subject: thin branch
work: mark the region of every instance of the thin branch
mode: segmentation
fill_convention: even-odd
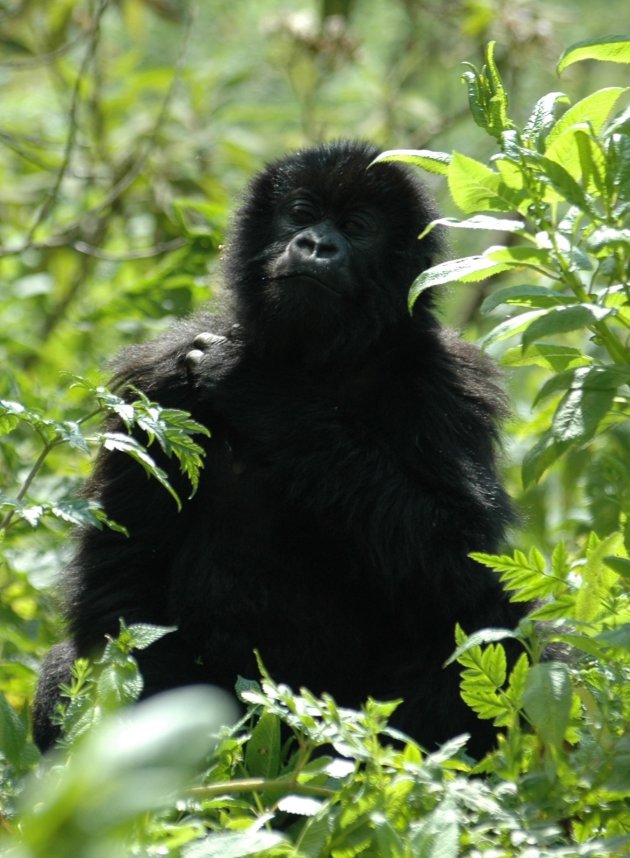
[[[338,792],[334,789],[299,782],[292,778],[279,777],[274,779],[258,778],[246,778],[208,784],[203,786],[191,788],[187,793],[197,798],[208,798],[218,795],[256,792],[277,790],[327,798],[333,798]]]
[[[78,252],[102,260],[110,262],[122,262],[132,260],[150,258],[184,247],[187,243],[186,238],[180,237],[162,243],[151,247],[128,251],[119,255],[105,252],[82,241],[77,241],[70,245],[74,249]]]
[[[109,0],[101,0],[95,21],[89,48],[84,59],[76,81],[70,115],[70,128],[63,161],[58,173],[56,181],[47,201],[41,209],[24,242],[15,246],[0,246],[0,258],[12,255],[18,255],[31,248],[42,249],[66,245],[68,236],[81,227],[81,223],[87,218],[93,218],[109,208],[122,195],[141,173],[149,156],[155,147],[158,135],[166,119],[169,106],[175,91],[187,52],[194,19],[194,6],[190,4],[185,24],[185,29],[172,77],[151,130],[138,157],[129,169],[110,189],[104,198],[92,208],[84,212],[80,219],[65,227],[60,233],[41,242],[35,242],[33,238],[35,232],[44,219],[51,211],[62,181],[68,173],[70,156],[74,147],[76,132],[76,115],[78,107],[78,93],[82,76],[93,54],[92,48],[96,43],[96,38],[100,20]],[[79,242],[80,246],[70,245],[80,252],[98,256],[98,252],[87,251],[89,245]],[[158,255],[162,250],[155,252],[148,252],[147,256]],[[143,258],[132,254],[132,258]]]
[[[16,60],[0,60],[0,68],[9,68],[17,71],[33,69],[48,64],[64,55],[83,39],[83,34],[80,33],[72,39],[60,47],[48,53],[37,55],[28,59]]]
[[[175,63],[173,75],[152,129],[138,158],[130,168],[112,188],[103,200],[87,212],[88,217],[99,214],[102,210],[111,206],[135,180],[142,170],[151,152],[155,146],[157,137],[167,116],[168,109],[177,85],[187,52],[194,18],[194,7],[190,4],[185,24],[185,29],[177,59]]]
[[[26,250],[30,245],[39,226],[49,216],[57,202],[58,194],[69,167],[74,148],[78,126],[78,111],[79,107],[81,83],[94,54],[100,33],[100,26],[103,15],[107,7],[109,0],[100,0],[94,18],[87,48],[78,72],[73,90],[69,114],[69,128],[62,163],[56,177],[55,182],[46,199],[40,208],[27,234],[22,250]]]
[[[61,443],[60,438],[56,438],[46,442],[36,461],[29,472],[16,497],[16,503],[20,505],[27,493],[34,479],[41,468],[45,460],[53,449]],[[14,508],[8,511],[4,518],[0,523],[0,532],[8,530],[16,513],[16,509]]]

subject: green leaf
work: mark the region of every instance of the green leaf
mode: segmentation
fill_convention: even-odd
[[[400,149],[385,151],[375,158],[372,164],[387,162],[400,162],[407,163],[435,174],[447,175],[448,171],[448,167],[451,161],[451,154],[429,150],[406,150]]]
[[[410,846],[414,858],[452,858],[460,853],[459,848],[459,817],[454,803],[451,798],[446,798],[431,812],[423,820],[419,831],[413,835]],[[388,853],[380,853],[384,856]]]
[[[539,343],[530,345],[525,353],[521,346],[509,349],[501,358],[501,363],[505,366],[539,366],[549,370],[554,373],[560,373],[566,370],[590,364],[591,359],[576,348],[554,344]]]
[[[0,435],[9,435],[19,424],[19,418],[14,414],[0,411]]]
[[[484,256],[471,256],[444,262],[428,269],[417,278],[412,285],[409,297],[409,304],[411,308],[418,296],[428,289],[440,285],[456,281],[465,282],[476,282],[506,270],[510,267],[504,264],[495,263]]]
[[[620,250],[626,247],[630,246],[630,229],[618,229],[610,227],[601,227],[593,231],[587,241],[587,245],[588,249],[596,252],[604,250],[607,254],[612,247]]]
[[[157,466],[153,459],[139,442],[129,436],[120,433],[108,432],[103,434],[103,445],[106,450],[122,452],[128,455],[140,464],[148,475],[158,481],[169,493],[175,501],[179,510],[181,510],[181,502],[177,494],[171,485],[164,470]]]
[[[466,668],[462,671],[461,688],[461,697],[472,710],[481,718],[486,720],[495,719],[503,720],[508,713],[505,699],[497,693],[504,683],[507,675],[507,661],[504,648],[500,645],[490,645],[484,649],[476,648],[459,659],[460,663],[465,664]]]
[[[542,97],[536,104],[523,130],[523,140],[533,142],[538,152],[543,150],[545,138],[555,123],[561,106],[570,103],[568,96],[561,92],[551,92]]]
[[[606,646],[619,650],[626,654],[630,651],[630,623],[626,623],[617,628],[605,631],[601,633],[596,637],[597,641],[602,643]]]
[[[609,87],[591,93],[566,110],[550,132],[547,138],[547,146],[545,154],[550,157],[549,150],[557,139],[574,126],[579,126],[586,122],[597,136],[617,101],[628,89],[624,87]]]
[[[592,438],[602,420],[609,411],[618,386],[622,380],[619,373],[598,367],[582,367],[574,371],[571,386],[556,409],[552,422],[554,436],[560,441],[577,441],[584,442]]]
[[[630,580],[630,560],[624,557],[612,556],[607,556],[603,558],[604,563],[611,569],[619,575]]]
[[[178,627],[172,626],[167,627],[141,623],[129,625],[127,630],[130,636],[130,645],[132,649],[143,650],[162,638],[166,635],[176,631]]]
[[[250,830],[241,832],[215,833],[196,843],[184,849],[182,853],[182,858],[246,858],[246,856],[257,856],[285,842],[285,837],[277,832],[258,830]]]
[[[507,264],[514,268],[527,267],[544,272],[548,270],[552,271],[555,267],[551,253],[548,249],[526,245],[520,245],[511,247],[502,247],[500,246],[488,248],[483,255],[494,261]]]
[[[87,440],[83,434],[80,425],[74,421],[65,421],[61,426],[60,434],[63,439],[71,448],[78,449],[87,454],[91,452],[90,446]]]
[[[272,778],[276,777],[280,769],[280,748],[281,744],[280,721],[276,715],[269,712],[263,712],[247,744],[245,755],[245,764],[250,775],[255,777]]]
[[[458,228],[476,230],[487,230],[513,233],[525,230],[525,221],[514,219],[498,218],[488,215],[477,214],[465,220],[449,217],[440,218],[432,222],[431,226],[442,225],[452,228]]]
[[[404,858],[408,855],[407,851],[403,845],[402,839],[390,821],[382,814],[382,813],[379,812],[370,814],[370,818],[374,829],[375,841],[378,855],[385,855],[389,858]]]
[[[493,642],[497,642],[506,639],[518,639],[518,634],[511,630],[499,628],[488,628],[474,632],[464,640],[444,663],[445,667],[461,659],[464,654],[474,647]]]
[[[512,555],[490,555],[482,553],[471,553],[471,557],[478,562],[500,573],[500,579],[508,590],[513,591],[512,601],[525,602],[552,595],[563,587],[563,582],[559,582],[555,575],[548,573],[545,558],[537,548],[533,546],[528,556],[517,548]]]
[[[527,348],[530,344],[546,336],[560,334],[591,327],[611,315],[614,311],[591,304],[582,303],[553,308],[531,322],[523,334],[522,340],[523,348]]]
[[[537,164],[541,171],[542,178],[548,181],[548,192],[544,198],[550,202],[556,202],[556,193],[558,198],[578,207],[582,211],[596,214],[594,204],[574,177],[571,170],[579,177],[580,171],[579,153],[575,139],[575,130],[568,130],[549,150],[549,157],[537,156]]]
[[[506,287],[497,290],[489,295],[482,303],[481,309],[484,314],[489,313],[501,304],[512,304],[536,308],[546,308],[560,305],[566,300],[565,296],[561,296],[552,288],[534,285],[519,285]]]
[[[548,380],[540,389],[535,399],[535,404],[556,393],[580,389],[584,389],[596,391],[614,391],[623,384],[630,384],[630,367],[616,366],[603,367],[598,365],[591,365],[560,372]]]
[[[625,35],[613,35],[580,41],[563,52],[557,65],[557,73],[559,74],[571,64],[585,60],[593,60],[620,63],[630,63],[630,37]]]
[[[556,662],[545,662],[534,665],[530,668],[522,698],[524,710],[530,722],[546,744],[559,748],[562,744],[569,720],[572,696],[572,688],[567,665]]]
[[[574,612],[575,602],[575,596],[572,592],[563,595],[559,595],[548,601],[544,602],[541,606],[536,608],[528,614],[529,619],[537,621],[548,621],[556,619],[561,619],[566,620],[567,617],[572,617]]]
[[[512,212],[516,210],[522,195],[505,184],[499,174],[482,163],[462,154],[455,152],[452,157],[447,176],[449,189],[453,200],[458,207],[466,213],[474,213],[480,211],[497,211]]]
[[[6,699],[4,694],[0,693],[0,753],[12,765],[18,767],[26,739],[26,727],[16,712]]]
[[[597,618],[603,606],[610,596],[610,590],[616,581],[616,574],[610,566],[609,555],[623,555],[623,535],[618,532],[614,532],[601,541],[593,532],[589,536],[586,554],[586,562],[577,569],[582,580],[576,599],[575,618],[580,621],[589,622]]]
[[[558,441],[551,432],[545,432],[531,449],[524,455],[522,466],[522,480],[525,489],[538,481],[544,473],[569,447],[571,443]]]
[[[118,662],[110,664],[104,667],[97,680],[98,696],[99,701],[107,708],[116,708],[137,701],[143,689],[143,681],[135,660],[129,655],[124,662]]]
[[[509,677],[508,686],[505,692],[515,710],[520,709],[522,705],[522,699],[527,683],[527,678],[530,667],[528,655],[524,652],[521,653],[512,670]]]
[[[485,348],[492,343],[498,342],[526,330],[536,319],[547,312],[543,309],[536,309],[517,314],[505,320],[491,330],[482,340],[481,345]]]

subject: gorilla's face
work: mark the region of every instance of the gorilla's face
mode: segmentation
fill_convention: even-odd
[[[366,205],[351,205],[338,210],[320,195],[308,190],[299,189],[282,200],[275,218],[275,231],[280,252],[269,260],[265,270],[270,282],[278,285],[282,291],[301,287],[305,294],[309,289],[320,294],[323,301],[335,303],[335,299],[349,299],[361,292],[362,266],[376,250],[384,231],[378,211]]]
[[[430,264],[439,244],[434,234],[419,242],[417,236],[434,215],[423,190],[404,167],[391,164],[370,165],[379,151],[370,145],[336,143],[305,150],[269,166],[257,176],[236,219],[226,259],[226,278],[234,294],[237,314],[252,341],[264,343],[265,350],[275,349],[321,363],[351,355],[355,359],[382,335],[407,317],[407,293],[415,277]]]

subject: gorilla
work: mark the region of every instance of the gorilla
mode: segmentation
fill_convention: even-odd
[[[413,281],[442,252],[439,231],[417,238],[436,214],[425,190],[406,165],[372,162],[380,151],[368,143],[339,141],[307,148],[268,165],[253,180],[236,215],[223,259],[227,310],[219,315],[203,312],[181,321],[157,340],[127,349],[115,365],[116,377],[166,407],[185,409],[210,429],[199,488],[178,514],[164,489],[123,452],[102,451],[87,491],[128,534],[88,527],[78,534],[77,552],[64,578],[69,639],[52,650],[44,664],[35,704],[34,735],[41,749],[51,746],[58,734],[51,718],[75,657],[97,654],[107,637],[118,634],[120,620],[178,627],[138,655],[146,696],[178,686],[207,682],[232,690],[238,675],[257,677],[256,649],[273,677],[294,687],[330,693],[340,705],[358,708],[366,698],[403,699],[391,722],[429,748],[463,731],[472,734],[468,749],[476,757],[492,746],[494,730],[475,716],[460,699],[458,670],[442,666],[454,648],[455,622],[469,633],[486,626],[515,627],[523,610],[509,602],[495,576],[468,557],[471,551],[496,552],[511,520],[510,506],[497,472],[497,434],[506,407],[494,367],[480,351],[440,325],[427,292],[408,310],[408,292]],[[156,457],[177,490],[186,483],[172,462]]]

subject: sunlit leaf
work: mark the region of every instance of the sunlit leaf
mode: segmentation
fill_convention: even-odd
[[[557,72],[560,73],[570,65],[576,62],[590,59],[607,62],[630,63],[630,37],[622,35],[614,35],[580,41],[563,52],[557,65]]]

